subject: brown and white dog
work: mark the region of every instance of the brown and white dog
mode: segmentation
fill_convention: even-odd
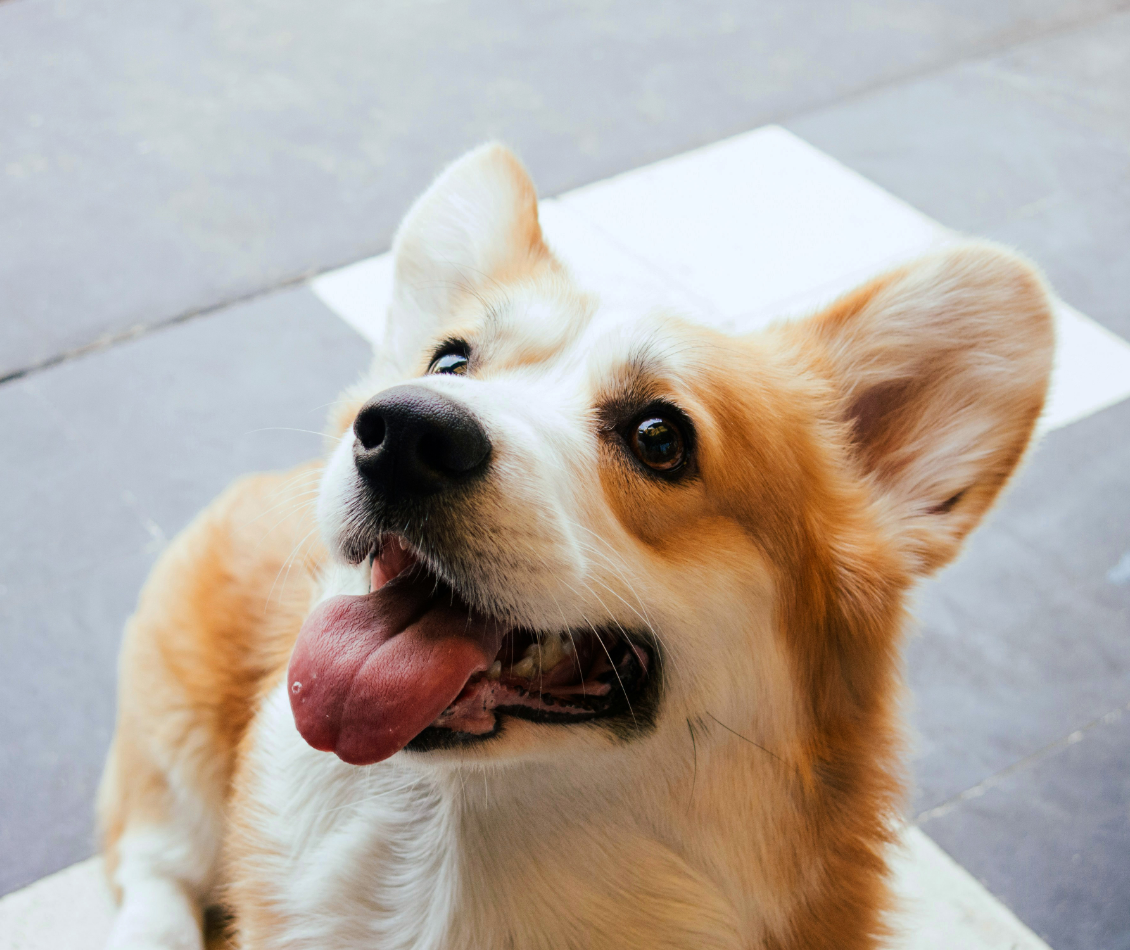
[[[448,169],[410,211],[395,241],[395,288],[387,338],[369,378],[349,391],[331,422],[329,457],[288,475],[257,475],[234,484],[173,542],[154,569],[123,641],[118,725],[98,804],[109,872],[122,901],[112,948],[201,948],[203,907],[219,901],[228,912],[232,947],[455,950],[598,948],[790,949],[878,947],[889,910],[885,859],[900,818],[900,647],[911,585],[950,560],[1018,465],[1044,403],[1054,342],[1048,296],[1030,266],[992,245],[963,244],[879,277],[815,316],[749,336],[727,336],[653,309],[609,305],[578,287],[541,239],[535,190],[519,162],[501,146],[483,146]]]

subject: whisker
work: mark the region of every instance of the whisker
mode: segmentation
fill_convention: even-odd
[[[284,431],[295,432],[314,435],[320,438],[324,438],[325,433],[312,430],[290,427],[265,427],[246,431],[244,435],[273,431]]]
[[[687,717],[686,721],[692,745],[694,769],[692,779],[692,787],[688,799],[688,804],[687,808],[688,814],[693,803],[693,796],[697,780],[697,748],[696,739],[693,726],[689,717]]]
[[[247,524],[254,524],[262,518],[277,511],[287,505],[298,501],[304,498],[311,499],[319,493],[319,489],[310,489],[310,490],[293,495],[260,512],[256,517],[251,519]],[[301,506],[295,505],[293,511],[298,511],[302,507],[307,507],[312,503],[309,499]],[[267,534],[280,524],[290,512],[286,512],[281,520],[275,523],[270,530],[269,528]]]
[[[584,672],[581,668],[580,662],[580,654],[577,648],[577,644],[570,625],[568,623],[565,614],[553,592],[549,591],[550,596],[553,600],[561,617],[563,627],[573,647],[573,662],[578,675],[581,679],[581,685],[582,695],[587,698],[587,692],[584,679]]]
[[[593,624],[586,617],[586,621],[592,630],[595,638],[605,653],[616,677],[626,701],[635,725],[639,729],[639,724],[630,700],[628,693],[609,650]],[[583,583],[601,604],[607,615],[611,616],[606,605],[601,600],[598,594],[589,587],[582,578]],[[619,623],[613,617],[612,622],[616,624],[625,642],[631,643],[627,633]]]
[[[767,748],[752,740],[742,735],[719,720],[711,712],[705,713],[719,725],[738,738],[748,743],[764,752],[782,764],[787,764],[784,760]]]
[[[640,611],[636,613],[652,633],[656,633],[650,620],[646,615],[646,606],[625,572],[626,564],[622,555],[613,548],[611,544],[597,533],[586,526],[567,518],[565,520],[574,527],[585,532],[595,540],[604,545],[615,559],[593,547],[582,540],[577,539],[587,550],[602,560],[605,565],[612,570],[634,597],[639,605]],[[629,606],[625,600],[625,606]]]
[[[291,553],[280,567],[269,591],[265,602],[265,606],[269,605],[280,574],[282,574],[283,568],[286,568],[286,573],[280,593],[280,602],[286,587],[294,560],[300,549],[313,534],[318,530],[316,526],[305,534],[303,537],[292,549]]]

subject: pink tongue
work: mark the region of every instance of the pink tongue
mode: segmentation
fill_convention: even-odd
[[[451,592],[436,592],[434,579],[404,574],[365,596],[339,596],[322,603],[307,619],[299,635],[288,669],[288,690],[297,728],[310,745],[322,751],[332,751],[349,764],[371,764],[393,755],[427,727],[456,699],[471,675],[489,668],[500,648],[503,631],[497,622],[470,616],[465,607],[451,605]]]

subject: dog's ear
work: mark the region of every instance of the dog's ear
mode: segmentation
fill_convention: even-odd
[[[802,325],[806,345],[834,380],[842,414],[850,424],[856,462],[897,521],[897,531],[919,574],[929,573],[953,558],[968,532],[979,522],[1025,453],[1045,401],[1054,350],[1053,314],[1045,288],[1032,267],[1012,254],[985,243],[967,243],[935,254],[874,280]]]
[[[398,231],[393,247],[395,272],[393,294],[385,340],[386,354],[403,367],[419,359],[419,347],[439,333],[468,295],[519,275],[549,258],[539,226],[536,189],[518,158],[502,145],[492,143],[478,147],[449,166],[409,210]]]

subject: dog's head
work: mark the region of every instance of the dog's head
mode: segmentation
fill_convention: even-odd
[[[517,160],[500,146],[486,146],[452,166],[411,209],[395,241],[395,293],[374,379],[358,390],[325,472],[318,517],[337,564],[331,594],[308,618],[291,663],[288,685],[299,728],[308,741],[351,762],[373,762],[399,751],[465,760],[559,756],[629,743],[709,720],[782,749],[819,731],[862,720],[888,685],[908,585],[951,559],[1021,459],[1043,404],[1052,350],[1051,320],[1043,288],[1026,265],[988,245],[962,245],[880,277],[818,315],[752,336],[727,336],[658,311],[608,307],[576,285],[542,240],[533,185]]]

